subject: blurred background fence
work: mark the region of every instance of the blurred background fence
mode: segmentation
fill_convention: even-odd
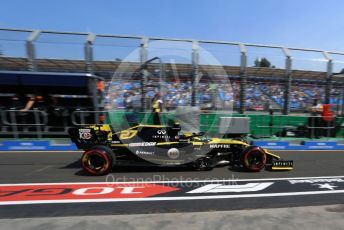
[[[328,51],[278,46],[274,45],[249,44],[221,41],[201,41],[186,39],[164,38],[69,32],[2,28],[0,32],[0,71],[2,75],[0,82],[7,90],[0,92],[2,114],[2,133],[17,133],[29,129],[23,129],[23,115],[19,112],[32,95],[44,94],[46,107],[43,111],[46,115],[43,126],[41,119],[35,123],[35,130],[31,130],[34,134],[59,130],[62,136],[66,134],[66,128],[74,124],[77,118],[70,119],[74,111],[85,111],[78,118],[94,122],[92,110],[112,110],[119,114],[124,112],[149,112],[150,102],[158,91],[162,94],[165,112],[171,112],[179,106],[195,105],[201,108],[202,114],[200,128],[206,126],[212,116],[234,111],[232,116],[251,116],[251,133],[262,135],[275,134],[293,126],[306,125],[310,109],[315,103],[330,104],[334,115],[338,117],[337,123],[342,121],[340,117],[344,116],[344,53]],[[76,90],[76,83],[67,92],[39,89],[47,85],[32,85],[22,82],[14,83],[21,86],[10,88],[6,85],[11,74],[17,76],[27,73],[37,74],[44,72],[61,73],[55,76],[56,82],[61,78],[77,73],[91,74],[104,81],[104,90],[97,92],[90,87],[99,87],[95,81],[84,86],[88,90]],[[140,89],[141,74],[138,70],[143,62],[158,56],[160,61],[151,63],[147,66],[148,76],[144,95],[148,104],[143,111],[140,102],[142,97]],[[14,106],[13,103],[15,97],[22,102]],[[270,112],[274,112],[275,118],[271,121]],[[12,112],[12,124],[8,119]],[[21,90],[32,86],[32,90]],[[62,87],[57,82],[55,86]]]

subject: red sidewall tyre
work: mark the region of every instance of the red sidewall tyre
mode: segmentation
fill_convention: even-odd
[[[245,149],[242,155],[241,160],[242,165],[248,170],[252,172],[258,172],[262,170],[265,167],[267,158],[265,151],[259,147],[254,146],[248,147],[250,148]],[[251,161],[252,156],[253,157],[258,158],[258,162],[256,158],[254,164]]]
[[[85,151],[83,155],[81,160],[83,169],[89,174],[92,175],[103,175],[108,173],[111,171],[113,164],[113,158],[111,155],[111,153],[107,147],[103,146],[98,147],[96,146],[89,150]],[[96,165],[95,161],[97,161]]]

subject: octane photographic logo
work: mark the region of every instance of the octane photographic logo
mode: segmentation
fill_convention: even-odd
[[[178,141],[179,135],[186,132],[197,133],[201,127],[206,136],[211,136],[211,131],[217,130],[218,122],[214,119],[207,119],[211,117],[220,115],[227,116],[231,115],[234,101],[234,96],[229,78],[221,64],[210,52],[197,43],[187,42],[179,42],[150,40],[145,48],[147,53],[138,47],[119,63],[114,73],[106,95],[108,101],[106,106],[110,114],[109,118],[113,128],[117,132],[129,128],[135,123],[152,124],[154,120],[153,109],[153,98],[158,94],[162,104],[162,109],[159,113],[159,120],[161,125],[169,125],[171,120],[181,125],[181,132],[171,135],[166,129],[162,128],[149,134],[153,139],[148,141],[157,142],[155,146],[150,146],[148,150],[138,146],[138,148],[128,148],[132,153],[146,160],[156,164],[175,165],[190,163],[197,159],[196,154],[192,154],[187,147],[175,148],[175,146],[170,148],[166,145],[159,145],[160,142]],[[140,55],[145,56],[147,61],[157,56],[156,61],[146,64],[143,69],[140,62]],[[206,118],[201,120],[213,121],[200,124],[200,117],[203,110],[207,110]],[[142,141],[137,134],[133,143],[145,143],[149,137],[145,137]],[[154,152],[154,154],[136,154],[137,151]],[[208,66],[217,66],[212,69]],[[127,112],[125,116],[123,111]]]
[[[216,188],[220,184],[225,184],[228,186],[233,186],[233,188],[237,187],[238,188],[243,188],[237,183],[241,180],[233,174],[229,177],[220,178],[218,177],[208,177],[204,178],[192,177],[182,176],[184,175],[178,176],[170,177],[166,175],[157,174],[153,174],[152,177],[136,177],[134,178],[126,175],[122,176],[115,176],[112,174],[107,174],[106,177],[105,182],[108,187],[112,187],[115,183],[126,183],[139,184],[141,183],[146,184],[157,183],[157,184],[161,183],[169,187],[187,188],[189,192],[190,191],[195,188],[198,188],[211,185],[212,184],[217,185]],[[248,187],[253,187],[252,185]]]

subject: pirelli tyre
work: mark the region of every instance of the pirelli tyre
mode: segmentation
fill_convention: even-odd
[[[96,176],[108,174],[111,170],[114,164],[115,159],[115,155],[111,149],[109,147],[105,146],[97,145],[86,151],[84,153],[81,160],[82,162],[82,166],[85,172],[88,174]]]
[[[244,168],[249,171],[254,172],[258,172],[262,170],[265,166],[266,165],[267,157],[265,151],[261,148],[257,146],[252,146],[245,148],[241,155],[240,160],[241,163]]]

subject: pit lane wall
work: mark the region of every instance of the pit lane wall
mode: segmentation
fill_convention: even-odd
[[[344,150],[344,138],[343,128],[337,132],[337,137],[341,137],[334,140],[328,138],[322,139],[314,139],[300,138],[300,141],[295,142],[295,137],[292,141],[285,138],[271,139],[253,139],[250,144],[273,150]],[[250,125],[251,135],[269,136],[270,132],[275,133],[279,131],[284,127],[296,127],[300,125],[304,125],[307,121],[307,117],[303,116],[276,116],[272,118],[273,127],[268,127],[271,122],[271,117],[268,115],[262,115],[250,114],[244,115],[236,114],[232,114],[233,117],[240,117],[245,116],[250,117]],[[4,140],[0,141],[0,151],[68,151],[77,150],[76,146],[73,143],[65,142],[63,144],[59,143],[54,140],[27,140],[13,139],[11,140]],[[136,113],[136,117],[131,113],[120,111],[116,111],[107,114],[106,122],[112,125],[115,131],[121,130],[129,126],[134,125],[135,122],[152,123],[152,116],[147,113]],[[218,133],[218,121],[220,117],[227,116],[229,114],[222,114],[202,113],[199,117],[200,130],[212,134]],[[165,113],[162,116],[162,122],[167,123],[168,119],[172,119],[171,114]],[[344,118],[342,117],[336,119],[338,124],[343,124]],[[123,119],[125,119],[130,118],[128,122]]]
[[[7,140],[0,142],[0,151],[72,151],[77,150],[76,146],[72,143],[61,144],[57,144],[52,140]],[[344,150],[344,144],[340,144],[335,141],[305,141],[300,144],[293,144],[287,141],[277,141],[261,140],[256,141],[252,141],[251,144],[255,145],[272,150]]]

